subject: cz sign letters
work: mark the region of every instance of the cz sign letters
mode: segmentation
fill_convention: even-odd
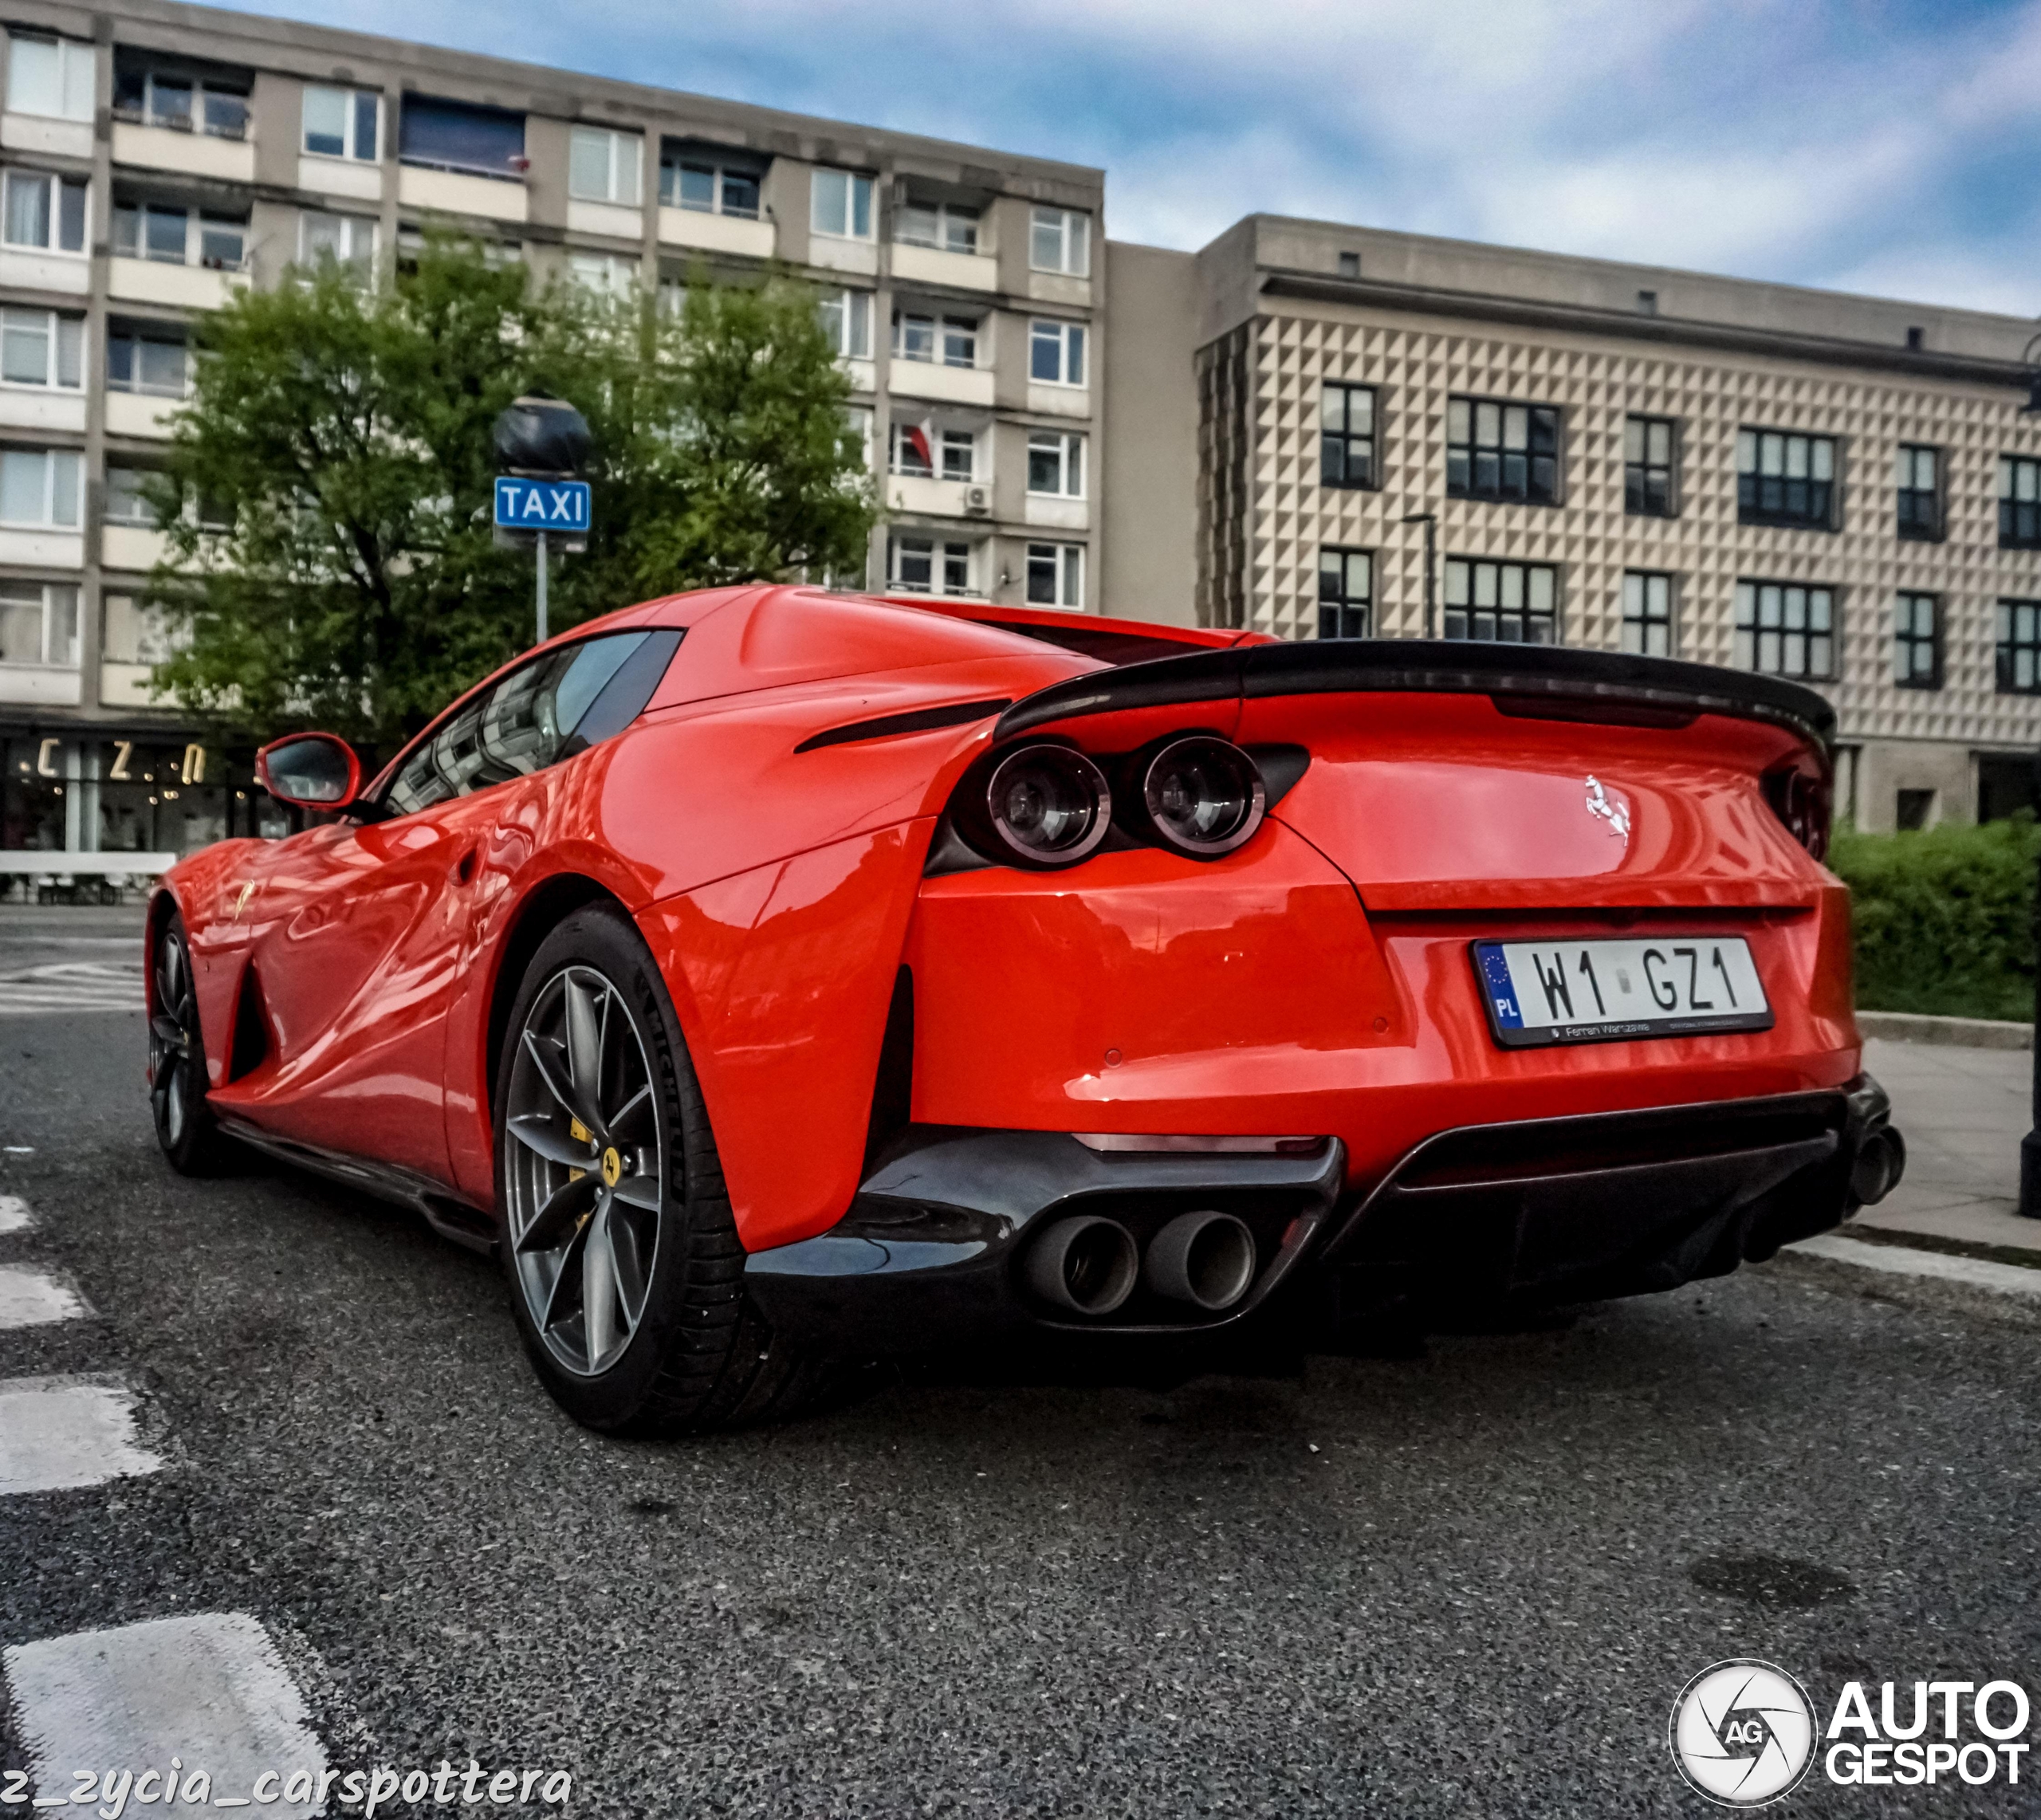
[[[586,535],[591,525],[591,487],[586,481],[543,482],[498,475],[494,485],[494,525],[506,529]]]

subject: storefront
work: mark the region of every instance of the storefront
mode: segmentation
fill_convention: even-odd
[[[33,727],[0,735],[5,772],[0,774],[0,850],[187,855],[224,837],[254,835],[273,839],[292,831],[292,819],[254,784],[251,751],[230,749],[155,729],[128,733],[94,727],[88,733],[74,724],[60,729]]]

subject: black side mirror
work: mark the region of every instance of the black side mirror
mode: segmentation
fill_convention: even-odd
[[[308,733],[284,737],[260,749],[256,758],[257,781],[276,800],[300,808],[329,811],[344,808],[356,799],[361,784],[360,762],[350,745],[336,736],[323,733]]]

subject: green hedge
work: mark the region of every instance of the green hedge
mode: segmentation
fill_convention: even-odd
[[[2034,905],[2037,863],[2041,861],[2041,827],[2025,815],[1982,826],[1945,825],[1926,831],[1882,835],[1838,830],[1827,863],[1852,888],[1857,1003],[1860,1008],[2026,1020],[2034,1016]]]

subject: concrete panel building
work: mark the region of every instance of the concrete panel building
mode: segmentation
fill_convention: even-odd
[[[376,261],[434,221],[477,233],[546,274],[600,286],[742,277],[776,261],[815,282],[853,384],[889,515],[869,554],[872,585],[1083,609],[1098,606],[1104,179],[1099,171],[353,33],[153,0],[90,7],[17,0],[0,40],[0,847],[175,853],[262,824],[244,764],[213,751],[147,687],[163,639],[140,601],[158,548],[140,489],[187,385],[189,323],[246,285],[268,285],[320,252]]]
[[[1658,653],[1795,677],[1830,695],[1840,714],[1840,806],[1871,829],[1990,816],[2033,800],[2041,713],[2041,419],[2027,414],[2029,320],[1296,220],[1251,217],[1194,255],[1109,247],[1116,386],[1135,370],[1171,375],[1172,403],[1117,400],[1106,489],[1109,602],[1295,639],[1426,631],[1426,516],[1435,536],[1434,631],[1444,636],[1521,639]],[[1196,394],[1194,479],[1154,438],[1184,436],[1184,387]],[[1126,569],[1194,551],[1194,588]]]

